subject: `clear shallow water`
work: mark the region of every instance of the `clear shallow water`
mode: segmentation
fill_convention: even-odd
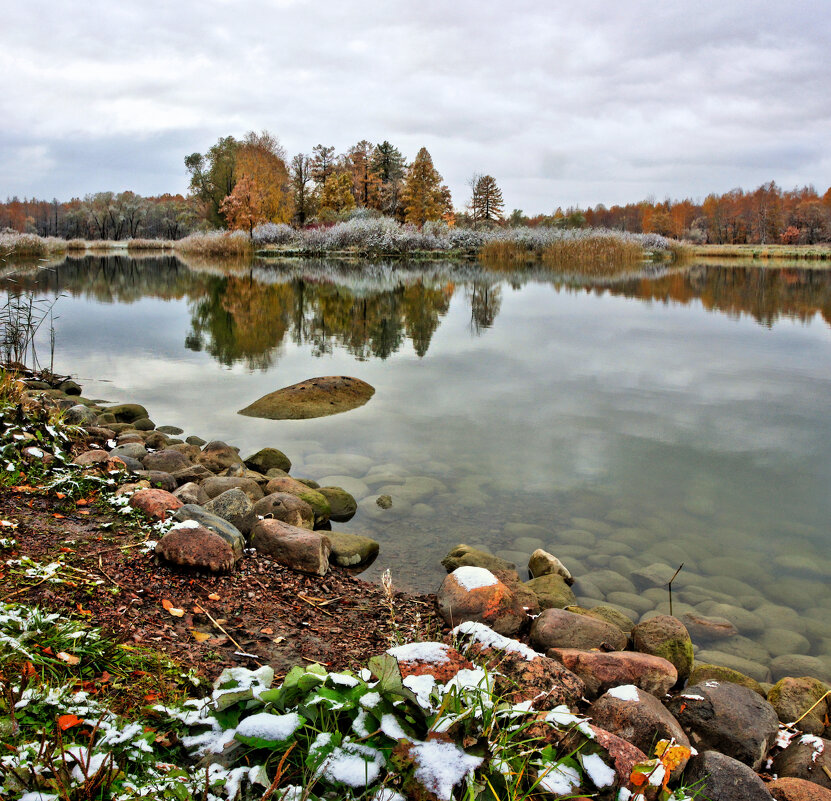
[[[685,565],[674,585],[674,610],[730,618],[741,635],[718,643],[699,640],[703,657],[763,674],[773,658],[796,653],[818,658],[796,674],[831,678],[831,557],[827,547],[831,481],[831,271],[702,266],[600,286],[577,286],[548,272],[485,270],[476,265],[429,264],[410,268],[295,261],[235,268],[158,259],[74,258],[49,269],[7,268],[3,289],[59,298],[55,370],[77,374],[87,396],[146,404],[154,421],[239,445],[245,453],[271,444],[284,450],[295,463],[291,473],[318,479],[336,476],[359,496],[359,514],[340,529],[370,534],[382,543],[381,555],[366,575],[375,577],[388,566],[398,586],[433,591],[445,574],[438,561],[459,541],[487,548],[523,566],[534,547],[545,547],[560,557],[578,579],[574,590],[585,605],[611,601],[637,616],[668,606],[663,572]],[[377,387],[368,405],[343,415],[307,421],[268,421],[239,416],[236,411],[266,393],[314,375],[353,374]],[[393,496],[393,508],[382,512],[371,500],[380,490]]]

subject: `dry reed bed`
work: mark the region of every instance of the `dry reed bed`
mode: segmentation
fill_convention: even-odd
[[[231,232],[218,232],[195,233],[173,243],[174,250],[184,253],[203,256],[222,257],[229,257],[248,256],[253,254],[253,247],[251,238],[244,232],[239,231]]]

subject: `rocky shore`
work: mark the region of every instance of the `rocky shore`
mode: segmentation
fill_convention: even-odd
[[[694,637],[716,642],[736,636],[734,624],[719,616],[656,614],[637,623],[612,605],[578,606],[568,566],[541,547],[532,552],[526,581],[514,563],[461,543],[442,562],[448,573],[434,600],[446,627],[439,657],[427,645],[407,651],[393,649],[405,685],[418,695],[428,675],[435,686],[447,684],[479,664],[500,676],[502,696],[544,717],[562,706],[589,719],[591,733],[548,729],[537,732],[540,747],[553,742],[560,748],[582,748],[590,739],[612,769],[608,782],[587,767],[565,789],[552,787],[549,797],[590,793],[605,798],[708,798],[729,801],[831,799],[831,724],[828,685],[798,669],[770,684],[738,671],[735,665],[714,664],[695,658]],[[280,450],[269,446],[245,458],[229,443],[178,437],[180,430],[156,425],[139,404],[104,405],[80,397],[81,388],[69,381],[56,388],[28,380],[26,397],[62,411],[64,422],[82,427],[71,462],[79,468],[118,478],[113,497],[162,525],[154,548],[161,566],[196,574],[227,574],[239,569],[242,561],[259,554],[291,570],[323,580],[332,565],[362,568],[378,555],[378,543],[367,537],[333,530],[331,525],[351,519],[358,504],[346,490],[291,476],[292,461]],[[29,446],[23,457],[48,462],[55,456],[40,446]]]

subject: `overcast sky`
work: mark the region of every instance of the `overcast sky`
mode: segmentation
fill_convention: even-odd
[[[187,191],[184,155],[207,149],[218,137],[265,129],[278,136],[290,155],[324,142],[341,152],[360,139],[392,141],[410,160],[426,145],[460,208],[466,203],[467,179],[474,171],[492,174],[503,189],[506,206],[536,213],[567,206],[704,195],[773,180],[787,188],[812,182],[821,193],[831,186],[831,0],[796,3],[742,0],[573,0],[451,1],[251,0],[107,0],[0,0],[0,196],[72,197],[96,191],[132,189],[142,194]]]

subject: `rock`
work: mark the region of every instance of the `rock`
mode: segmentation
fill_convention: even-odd
[[[111,454],[120,458],[126,456],[140,461],[149,454],[143,442],[127,442],[119,445],[112,449]]]
[[[148,449],[163,450],[169,447],[170,438],[159,432],[154,430],[140,431],[145,445]]]
[[[238,558],[227,541],[209,529],[198,525],[194,527],[185,525],[180,527],[175,527],[162,537],[156,545],[156,553],[165,560],[179,566],[204,570],[214,573],[222,573],[232,570]]]
[[[188,444],[193,445],[200,448],[206,444],[206,441],[200,437],[194,435],[188,436],[185,441]]]
[[[174,450],[161,450],[154,453],[150,453],[142,459],[143,466],[149,470],[157,470],[173,474],[177,471],[186,469],[192,466],[192,462],[181,452]]]
[[[415,642],[391,648],[386,652],[397,660],[402,677],[428,675],[433,677],[438,683],[445,683],[451,680],[462,670],[474,670],[474,665],[454,648],[446,644],[437,642]]]
[[[280,477],[284,477],[288,476],[288,472],[284,470],[277,468],[270,468],[265,474],[268,479]]]
[[[187,483],[198,483],[207,479],[213,477],[213,473],[201,464],[193,464],[188,467],[174,472],[171,474],[180,486]]]
[[[701,649],[696,655],[697,660],[714,665],[724,666],[747,676],[760,683],[769,681],[770,673],[767,666],[735,655],[712,650]]]
[[[764,698],[766,693],[758,681],[738,671],[728,667],[700,662],[696,662],[688,680],[690,685],[699,684],[706,681],[731,682],[752,690]]]
[[[189,504],[181,506],[172,516],[178,522],[193,521],[212,531],[223,538],[230,545],[236,556],[241,555],[245,546],[245,539],[242,533],[230,522],[206,510],[200,506]]]
[[[177,483],[171,474],[160,471],[134,470],[134,474],[141,479],[146,479],[153,486],[171,493],[176,489]]]
[[[818,737],[814,735],[804,735],[794,739],[782,752],[775,757],[770,771],[780,777],[798,778],[814,783],[831,791],[831,778],[826,773],[824,769],[831,770],[831,740]]]
[[[802,654],[790,654],[777,657],[770,662],[770,669],[774,682],[787,676],[814,676],[824,680],[829,672],[824,661],[816,657]]]
[[[251,545],[257,550],[270,556],[280,563],[292,569],[319,575],[325,575],[329,568],[330,540],[319,532],[298,528],[278,520],[270,519],[257,521],[251,532]]]
[[[351,519],[355,514],[357,510],[357,503],[354,497],[340,487],[327,486],[321,487],[317,491],[324,496],[330,507],[330,519],[336,522],[345,522]]]
[[[801,718],[798,728],[805,733],[827,737],[831,732],[825,724],[830,712],[826,696],[830,688],[818,680],[808,677],[795,678],[786,677],[779,680],[767,694],[767,700],[773,707],[780,721],[784,723],[791,723]],[[812,711],[806,715],[804,714],[813,707]]]
[[[713,749],[739,760],[755,770],[760,768],[769,749],[775,741],[779,722],[773,707],[752,690],[734,683],[709,681],[687,687],[684,693],[673,698],[668,702],[668,707],[687,733],[692,744],[699,750]]]
[[[686,679],[692,670],[694,658],[692,643],[686,628],[677,618],[667,615],[659,615],[636,625],[631,632],[634,650],[662,657],[673,663],[678,671],[679,679]]]
[[[547,573],[524,583],[525,587],[532,591],[537,596],[540,609],[555,608],[561,609],[576,603],[576,599],[571,589],[562,575],[557,573]]]
[[[573,584],[574,580],[571,574],[559,559],[541,548],[537,548],[531,555],[528,564],[528,568],[532,578],[538,578],[546,575],[553,574],[561,576],[569,586]]]
[[[625,651],[611,652],[590,651],[571,648],[550,648],[547,652],[547,656],[558,660],[585,682],[588,696],[594,697],[616,686],[631,684],[660,698],[664,696],[677,681],[677,672],[674,666],[666,660],[651,655]]]
[[[440,563],[449,573],[462,566],[481,567],[496,573],[501,571],[514,573],[518,577],[516,565],[486,552],[464,544],[459,544],[450,551]]]
[[[134,421],[132,424],[136,430],[143,431],[152,431],[155,427],[155,423],[147,417],[143,417],[145,418],[140,418]]]
[[[279,469],[287,473],[290,471],[292,463],[288,457],[280,450],[273,448],[264,448],[245,459],[244,464],[250,469],[265,474],[271,469]]]
[[[699,640],[708,641],[724,639],[738,635],[738,629],[727,618],[709,617],[691,612],[682,615],[680,619],[687,629],[692,639],[697,641]]]
[[[689,787],[694,787],[700,798],[716,801],[771,801],[771,797],[766,788],[764,783],[755,772],[745,765],[729,756],[709,750],[692,757],[689,761],[685,773],[685,784]]]
[[[373,387],[359,379],[343,376],[327,376],[307,380],[281,389],[266,395],[238,412],[243,415],[271,419],[309,419],[341,413],[362,406],[371,398],[375,391]]]
[[[300,498],[310,506],[314,513],[316,526],[328,522],[331,510],[328,502],[324,496],[316,490],[297,480],[287,477],[282,477],[269,480],[265,491],[267,495],[279,492],[292,494]]]
[[[589,724],[594,734],[596,742],[611,758],[619,782],[626,786],[635,764],[647,761],[647,754],[633,744],[615,734],[595,725]]]
[[[588,650],[595,648],[604,648],[608,650],[621,650],[626,647],[627,637],[619,628],[603,621],[560,609],[549,608],[542,611],[532,624],[530,635],[531,643],[539,650],[544,651],[557,647]]]
[[[86,426],[85,430],[87,434],[87,441],[96,441],[100,443],[105,443],[116,437],[115,432],[108,428],[103,426]]]
[[[582,612],[582,614],[601,620],[616,626],[622,630],[625,634],[629,635],[635,624],[631,619],[617,609],[613,607],[602,605],[598,605]]]
[[[297,527],[310,529],[314,529],[314,513],[310,505],[297,496],[290,493],[283,493],[277,492],[265,496],[254,504],[253,512],[256,517],[277,519]]]
[[[363,480],[345,475],[326,475],[319,478],[317,484],[316,488],[327,487],[337,488],[344,491],[350,495],[354,500],[359,501],[369,496],[370,490],[368,486]]]
[[[203,449],[195,460],[214,473],[218,473],[230,467],[237,465],[243,466],[242,460],[235,449],[223,442],[219,441],[211,441],[205,445]]]
[[[111,454],[101,449],[93,449],[81,453],[72,459],[72,463],[79,466],[102,465],[106,464],[111,459]]]
[[[254,505],[250,498],[242,489],[234,487],[220,494],[204,505],[206,511],[216,515],[232,524],[244,535],[248,535],[257,519],[253,511]]]
[[[96,423],[98,416],[95,411],[83,405],[80,404],[72,406],[65,411],[63,421],[70,425],[92,426]]]
[[[770,782],[766,785],[766,789],[776,801],[831,801],[831,791],[813,782],[791,777],[783,777]]]
[[[156,430],[164,434],[167,434],[177,436],[184,433],[183,429],[175,426],[164,425],[166,426],[159,426]]]
[[[148,417],[148,413],[145,407],[138,404],[132,404],[128,403],[111,406],[106,409],[106,412],[114,416],[117,422],[124,423],[132,423],[137,420]]]
[[[184,505],[193,504],[203,506],[211,500],[206,492],[197,484],[193,482],[189,482],[180,486],[173,491],[173,495],[181,500]]]
[[[130,506],[143,512],[150,517],[157,520],[164,520],[171,516],[171,512],[183,507],[183,502],[170,493],[161,489],[146,489],[136,492],[129,501]]]
[[[58,389],[65,394],[71,396],[78,396],[82,394],[82,387],[74,381],[70,380],[66,380],[58,385]]]
[[[357,534],[331,531],[327,531],[326,535],[331,543],[330,561],[342,567],[365,567],[372,563],[379,553],[379,543],[371,538]]]
[[[382,509],[388,509],[392,507],[392,499],[390,495],[386,494],[377,496],[375,502],[378,507]]]
[[[231,489],[237,488],[241,490],[251,499],[252,503],[256,502],[264,497],[262,490],[255,480],[247,478],[241,478],[226,476],[214,476],[201,482],[202,487],[208,495],[212,499],[222,494]]]
[[[437,599],[440,613],[447,623],[454,626],[466,621],[477,621],[485,624],[500,634],[510,635],[518,632],[527,616],[520,599],[501,581],[490,571],[482,567],[463,566],[456,569],[445,578],[439,590]]]
[[[598,698],[588,709],[587,713],[596,725],[612,733],[634,745],[647,754],[651,753],[654,745],[660,739],[675,740],[677,744],[689,747],[689,740],[678,722],[655,696],[632,685],[623,685],[609,690]],[[673,773],[673,777],[680,775],[686,764],[685,760]]]

